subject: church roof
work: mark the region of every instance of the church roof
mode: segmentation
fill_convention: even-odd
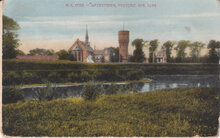
[[[74,49],[73,47],[73,50],[81,50],[81,49],[77,44]]]
[[[94,51],[90,45],[89,43],[86,43],[82,41],[80,41],[81,43],[87,51],[93,52]]]
[[[80,41],[78,38],[73,45],[69,48],[69,51],[76,50],[82,50],[82,48],[90,52],[94,52],[94,51],[90,45],[89,43],[85,43],[84,41]]]

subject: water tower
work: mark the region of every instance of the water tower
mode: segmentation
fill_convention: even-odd
[[[128,52],[129,36],[129,31],[123,30],[121,32],[120,30],[118,34],[119,48],[119,62],[124,62],[124,63],[128,61]]]

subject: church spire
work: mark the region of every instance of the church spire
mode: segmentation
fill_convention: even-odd
[[[86,24],[86,32],[85,41],[88,45],[89,42],[89,39],[87,26]]]

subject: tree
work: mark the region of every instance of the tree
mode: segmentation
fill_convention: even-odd
[[[133,56],[129,59],[133,62],[144,62],[145,60],[145,55],[143,51],[144,41],[143,39],[136,39],[132,42],[132,46],[135,46],[135,51],[134,49]]]
[[[155,40],[151,40],[149,44],[149,60],[152,64],[153,63],[155,62],[155,58],[154,60],[155,56],[155,52],[158,46],[159,46],[159,42],[156,38]]]
[[[105,59],[103,55],[101,58],[101,63],[105,63]]]
[[[209,50],[209,62],[213,63],[217,63],[219,59],[218,54],[219,53],[215,50],[218,48],[220,48],[220,42],[219,41],[211,40],[210,39],[208,46],[207,47]]]
[[[2,46],[3,50],[3,59],[6,59],[15,58],[17,53],[16,52],[16,51],[19,46],[18,34],[15,32],[19,29],[20,29],[19,25],[12,19],[8,17],[3,15],[3,48]]]
[[[190,51],[191,49],[190,56],[192,57],[192,61],[195,62],[197,61],[197,63],[200,57],[202,48],[206,45],[204,43],[200,42],[197,41],[197,42],[192,43],[190,46]]]
[[[111,62],[119,62],[119,47],[116,48],[112,47],[113,51],[113,54],[111,58]]]
[[[56,55],[60,56],[59,57],[59,60],[74,60],[72,55],[70,53],[63,49],[64,50],[61,50],[57,52],[56,51]]]
[[[16,55],[19,56],[24,56],[26,54],[24,52],[18,49],[16,51]]]
[[[55,54],[54,50],[50,49],[46,50],[48,49],[44,49],[36,48],[37,49],[33,49],[29,51],[29,55],[34,56],[38,55],[45,56],[51,55],[55,55]]]
[[[180,42],[179,40],[177,47],[176,45],[175,49],[177,52],[177,61],[182,62],[183,62],[186,57],[186,55],[187,55],[185,51],[188,46],[190,45],[190,41],[182,40]]]
[[[163,45],[164,50],[165,49],[166,54],[167,62],[171,62],[171,57],[173,46],[174,46],[176,42],[170,41],[165,42]]]

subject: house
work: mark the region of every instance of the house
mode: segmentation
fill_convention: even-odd
[[[95,62],[99,63],[104,62],[101,60],[103,60],[104,57],[104,61],[106,63],[110,63],[111,61],[112,56],[114,55],[114,51],[112,47],[108,47],[110,48],[105,48],[102,50],[94,50]]]
[[[106,47],[103,51],[103,54],[105,62],[110,63],[111,61],[111,59],[114,55],[115,54],[113,48],[111,47],[107,48]]]
[[[104,54],[104,50],[94,50],[94,55],[96,64],[97,63],[101,63],[102,61],[103,56]]]
[[[156,63],[167,63],[166,54],[163,50],[160,51],[155,54],[155,59]]]

